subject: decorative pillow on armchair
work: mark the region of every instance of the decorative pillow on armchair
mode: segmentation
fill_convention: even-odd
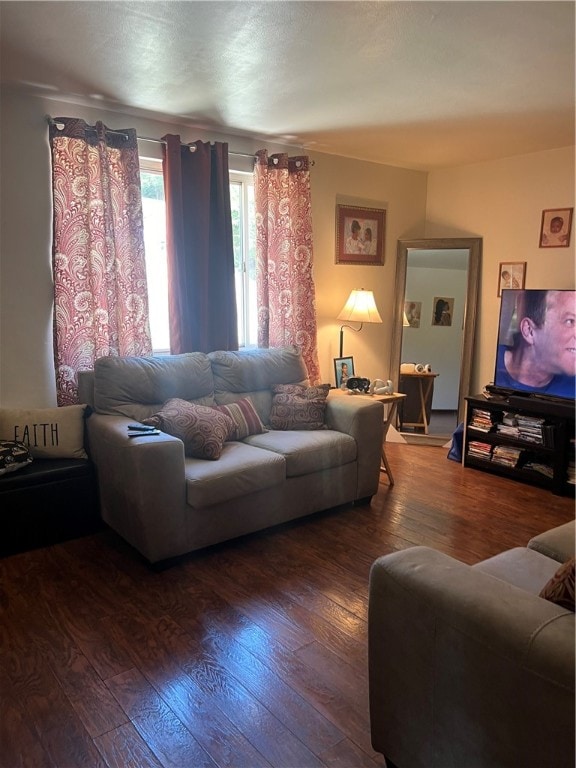
[[[552,602],[570,611],[575,612],[575,572],[576,558],[571,558],[560,567],[542,589],[539,596]]]
[[[194,404],[178,398],[174,398],[165,402],[160,411],[149,418],[143,420],[144,424],[152,425],[171,435],[180,438],[184,443],[186,455],[196,458],[216,460],[220,457],[225,442],[230,434],[235,428],[234,423],[230,417],[212,407]]]
[[[325,428],[324,417],[327,396],[330,388],[329,384],[310,387],[297,384],[277,385],[273,388],[273,398],[270,416],[270,425],[273,429],[282,430],[313,430]]]

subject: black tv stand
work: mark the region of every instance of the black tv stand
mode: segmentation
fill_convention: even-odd
[[[471,467],[550,490],[557,495],[574,495],[575,412],[573,403],[515,394],[501,399],[500,395],[487,399],[479,395],[466,397],[466,411],[463,453],[463,463],[465,467]],[[510,434],[503,426],[509,423],[511,418],[541,420],[541,439],[534,440],[528,436]],[[510,463],[501,463],[502,452],[508,452],[515,456]]]

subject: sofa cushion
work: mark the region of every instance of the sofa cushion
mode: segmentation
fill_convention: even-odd
[[[32,409],[0,409],[0,439],[13,440],[24,443],[34,458],[66,458],[87,459],[87,454],[84,447],[84,423],[85,405],[73,405],[52,408]]]
[[[264,349],[243,349],[239,351],[217,351],[208,353],[214,377],[214,391],[215,401],[219,404],[227,404],[242,397],[249,396],[263,423],[268,423],[272,399],[272,387],[277,384],[296,383],[307,383],[307,372],[300,350],[295,346],[278,348]]]
[[[273,387],[273,397],[269,423],[273,429],[282,430],[316,430],[325,428],[324,417],[326,406],[326,400],[330,387],[326,385],[308,387],[297,385],[277,385]]]
[[[234,423],[228,438],[230,440],[241,440],[250,435],[255,434],[260,434],[266,431],[254,406],[249,398],[241,398],[234,402],[226,405],[219,405],[213,406],[218,410],[231,418]]]
[[[186,460],[186,473],[187,503],[194,507],[202,508],[232,500],[285,482],[285,460],[278,454],[247,445],[241,442],[226,442],[218,462],[203,462],[193,459]]]
[[[103,357],[96,360],[94,370],[94,403],[96,412],[113,415],[122,415],[140,421],[153,415],[168,400],[175,398],[194,402],[201,405],[214,405],[213,379],[210,361],[204,353],[195,352],[183,354],[152,357]]]
[[[310,431],[297,431],[271,430],[264,434],[250,436],[244,441],[249,445],[280,454],[286,460],[286,477],[296,477],[340,466],[355,461],[357,457],[357,448],[356,441],[349,435],[329,429]]]
[[[540,597],[550,601],[570,611],[575,612],[575,568],[576,562],[575,558],[571,558],[559,568],[546,584],[540,593]]]
[[[0,440],[0,475],[4,475],[24,468],[34,460],[24,443],[16,441]]]
[[[558,564],[554,561],[538,552],[522,547],[518,547],[506,551],[472,566],[473,569],[481,571],[538,596],[544,586],[556,571]]]
[[[565,524],[556,527],[534,537],[528,542],[528,547],[537,551],[555,560],[559,563],[563,563],[575,556],[575,521],[573,520]]]
[[[234,423],[230,417],[212,407],[194,404],[178,398],[172,398],[166,402],[158,412],[151,417],[143,420],[143,423],[154,426],[183,441],[186,455],[201,459],[216,460],[220,457],[224,443],[235,428]]]

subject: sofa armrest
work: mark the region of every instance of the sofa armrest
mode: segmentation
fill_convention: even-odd
[[[369,667],[372,746],[400,766],[447,768],[532,765],[574,766],[574,615],[553,604],[432,549],[417,546],[378,559],[371,569],[369,605]]]
[[[129,437],[127,427],[135,421],[126,417],[93,413],[87,421],[92,459],[96,466],[99,484],[102,517],[108,524],[152,562],[164,559],[172,553],[174,537],[188,525],[186,518],[186,495],[184,445],[179,439],[164,433],[154,436]]]
[[[328,397],[325,418],[325,422],[329,428],[350,435],[355,439],[357,446],[358,476],[357,499],[367,498],[377,493],[379,481],[382,451],[384,410],[382,402],[360,397],[335,395]]]

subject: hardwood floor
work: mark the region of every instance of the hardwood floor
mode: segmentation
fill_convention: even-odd
[[[192,555],[167,571],[155,573],[111,531],[0,560],[0,765],[4,768],[129,768],[195,768],[202,766],[374,768],[385,763],[371,748],[367,700],[367,589],[370,564],[380,555],[416,544],[430,545],[471,564],[513,546],[524,545],[531,536],[574,518],[574,501],[470,469],[446,459],[446,449],[388,443],[387,452],[397,484],[391,489],[384,478],[370,506],[334,510]]]

